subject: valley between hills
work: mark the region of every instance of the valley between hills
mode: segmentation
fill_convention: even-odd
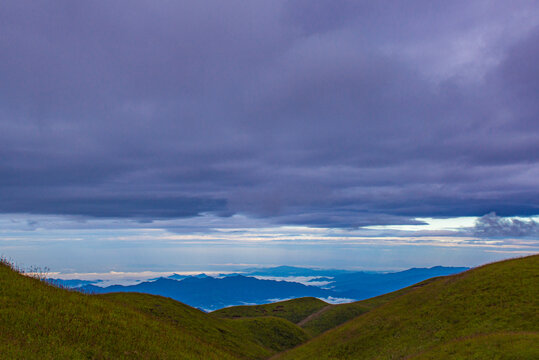
[[[141,293],[115,293],[91,295],[54,286],[44,281],[21,274],[5,262],[0,265],[0,358],[14,359],[408,359],[539,359],[539,254],[485,265],[455,275],[436,277],[391,293],[352,303],[332,305],[313,297],[308,297],[262,305],[230,307],[207,313],[169,298]]]

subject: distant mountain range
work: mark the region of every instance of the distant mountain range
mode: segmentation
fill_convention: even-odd
[[[166,297],[124,291],[153,291],[161,287],[167,296],[185,296],[189,301],[208,305],[220,299],[224,302],[247,298],[262,299],[271,294],[280,294],[288,289],[288,295],[304,291],[317,291],[318,297],[338,291],[294,283],[234,275],[218,279],[210,277],[189,277],[178,280],[162,278],[133,286],[101,288],[93,287],[97,291],[122,291],[94,296],[57,288],[44,283],[41,279],[19,273],[16,267],[0,259],[0,354],[2,359],[95,358],[142,358],[223,360],[262,359],[324,360],[355,359],[539,359],[538,275],[539,259],[537,255],[490,264],[456,275],[430,279],[382,296],[344,304],[330,304],[314,297],[306,297],[261,305],[228,307],[208,314]],[[330,278],[343,287],[349,279],[350,291],[355,291],[357,279],[369,278],[375,284],[388,284],[395,280],[406,281],[417,276],[437,275],[454,270],[438,267],[429,269],[411,269],[403,272],[381,275],[385,282],[374,281],[364,274],[344,274]]]
[[[51,284],[56,285],[61,287],[70,288],[78,288],[86,285],[97,284],[103,282],[103,280],[91,280],[69,279],[67,280],[54,278],[50,278],[46,280]]]
[[[438,266],[429,268],[414,268],[400,272],[388,273],[377,273],[359,272],[335,274],[330,285],[333,290],[343,293],[347,296],[357,300],[361,300],[398,290],[416,283],[434,277],[452,275],[469,269],[465,267],[447,267]]]
[[[308,286],[294,282],[267,280],[260,280],[253,277],[238,275],[221,278],[205,277],[189,277],[179,280],[164,278],[129,286],[116,285],[105,287],[86,285],[79,288],[81,291],[95,294],[117,292],[138,292],[169,297],[194,307],[209,311],[233,305],[258,304],[292,298],[309,296],[323,298],[338,296],[336,292],[313,286]]]
[[[241,273],[244,274],[266,276],[286,277],[295,276],[330,276],[332,277],[337,275],[350,273],[354,273],[354,271],[335,269],[314,269],[301,267],[287,266],[277,266],[279,267],[261,268],[247,268]]]
[[[264,269],[248,269],[242,274],[222,274],[218,277],[211,277],[204,274],[189,276],[174,274],[166,278],[158,278],[130,286],[116,285],[104,287],[96,286],[95,283],[73,280],[64,281],[62,285],[90,293],[137,292],[165,296],[204,310],[210,311],[233,305],[260,304],[286,299],[310,296],[324,299],[331,302],[341,302],[365,299],[400,289],[432,277],[450,275],[469,269],[462,267],[449,267],[415,268],[404,271],[391,273],[357,272],[342,270],[323,270],[284,266]],[[292,280],[295,278],[303,278],[303,284]],[[273,279],[260,279],[260,277],[270,277]]]

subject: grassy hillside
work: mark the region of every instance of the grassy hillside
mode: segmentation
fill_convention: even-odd
[[[286,319],[296,324],[302,328],[312,337],[320,334],[325,331],[341,324],[371,309],[371,307],[358,302],[346,304],[332,305],[315,298],[307,297],[284,301],[269,304],[242,306],[236,306],[225,308],[212,312],[211,314],[220,318],[241,319],[253,318],[269,316],[273,316]]]
[[[392,293],[351,304],[331,305],[314,298],[304,298],[266,305],[233,307],[208,314],[168,298],[139,293],[121,293],[101,295],[87,295],[54,287],[36,279],[21,275],[0,262],[0,353],[2,358],[55,359],[90,358],[218,359],[264,359],[273,355],[278,359],[528,359],[539,358],[539,255],[491,264],[457,275],[431,279]],[[315,338],[307,342],[308,336],[319,335]],[[292,350],[276,354],[295,346]]]
[[[310,318],[306,319],[307,321],[300,323],[300,326],[311,336],[315,336],[322,333],[362,314],[370,310],[358,302],[354,303],[334,305],[327,308],[322,312]]]
[[[267,318],[239,320],[219,319],[173,300],[145,294],[114,294],[95,296],[56,288],[36,279],[24,276],[12,270],[8,265],[0,263],[0,353],[3,358],[48,359],[101,358],[210,359],[260,359],[268,357],[276,352],[298,344],[306,339],[306,335],[300,328],[286,320],[278,318]]]
[[[438,358],[455,354],[454,358],[491,359],[493,353],[508,351],[512,356],[497,358],[518,358],[513,354],[534,354],[538,352],[536,339],[539,329],[539,255],[525,258],[505,261],[484,266],[456,275],[434,279],[390,295],[392,299],[380,297],[371,300],[371,304],[378,302],[374,309],[296,348],[275,357],[281,359],[396,359],[417,356],[421,358]]]
[[[316,336],[326,331],[342,324],[358,316],[374,309],[390,301],[395,298],[411,291],[415,288],[423,286],[439,278],[434,278],[423,281],[417,284],[394,292],[369,299],[345,304],[332,305],[321,312],[302,321],[299,325],[311,336]]]
[[[480,335],[469,338],[460,339],[443,344],[411,358],[412,360],[462,359],[472,360],[477,359],[539,359],[539,334],[531,332],[529,333],[523,332],[511,333],[503,332],[484,335]]]
[[[377,307],[401,295],[414,289],[415,287],[424,285],[435,280],[434,278],[422,282],[413,286],[373,298],[356,302],[336,305],[331,305],[319,299],[310,297],[301,298],[261,305],[235,306],[221,309],[210,313],[218,317],[235,319],[260,317],[269,316],[274,316],[283,318],[293,322],[305,330],[311,337],[318,335]]]
[[[96,296],[121,305],[132,308],[149,315],[158,320],[163,321],[206,341],[219,346],[224,346],[225,350],[231,351],[236,354],[248,354],[252,356],[258,356],[259,349],[251,345],[256,344],[270,350],[281,351],[290,348],[307,340],[307,335],[302,329],[288,321],[270,316],[253,319],[237,319],[231,320],[215,318],[199,310],[172,299],[147,294],[133,293],[110,293]]]
[[[295,323],[299,322],[308,316],[320,310],[328,305],[326,302],[312,297],[305,297],[296,299],[261,305],[241,306],[237,306],[225,308],[212,312],[213,315],[223,318],[245,318],[265,316],[273,316],[285,319]]]

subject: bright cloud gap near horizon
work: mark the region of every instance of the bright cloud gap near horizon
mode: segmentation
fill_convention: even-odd
[[[417,218],[423,225],[402,228],[393,226],[369,227],[354,229],[329,229],[294,226],[270,226],[238,215],[225,219],[210,215],[199,217],[192,222],[188,219],[171,220],[142,223],[124,219],[99,219],[44,215],[11,215],[0,215],[0,248],[3,255],[14,254],[16,259],[24,259],[25,265],[38,265],[49,268],[61,278],[110,278],[107,285],[117,281],[128,283],[172,273],[190,274],[203,273],[215,274],[241,270],[247,262],[253,267],[260,266],[295,265],[304,267],[386,271],[439,265],[454,266],[475,266],[492,260],[537,253],[539,248],[536,238],[517,237],[485,238],[474,236],[473,226],[479,218],[433,219]]]
[[[48,266],[61,272],[219,271],[209,264],[278,264],[371,269],[399,269],[421,265],[472,265],[539,251],[539,75],[539,5],[528,1],[377,2],[327,1],[284,0],[249,2],[205,0],[196,2],[94,1],[85,3],[8,0],[0,4],[0,158],[0,254],[24,263]]]

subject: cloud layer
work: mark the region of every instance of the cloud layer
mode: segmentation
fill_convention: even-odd
[[[499,217],[494,213],[490,213],[479,218],[476,222],[474,230],[475,235],[482,237],[511,237],[515,238],[524,237],[539,237],[539,224],[532,219],[528,220],[510,219],[506,219]]]
[[[388,224],[414,224],[413,217],[479,216],[494,211],[501,216],[539,214],[539,103],[535,97],[539,90],[539,5],[531,1],[371,2],[345,1],[291,1],[243,2],[238,1],[156,2],[146,1],[36,2],[4,1],[0,6],[0,201],[0,212],[80,215],[145,219],[189,217],[206,212],[224,216],[240,213],[278,223],[330,227],[351,227]]]

